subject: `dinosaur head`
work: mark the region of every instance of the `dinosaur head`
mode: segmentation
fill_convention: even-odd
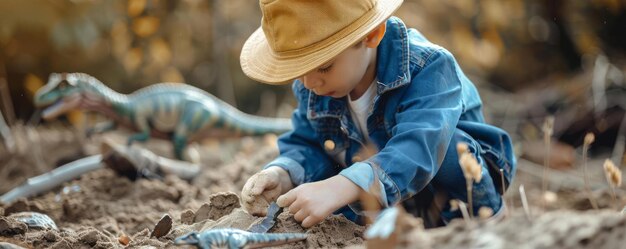
[[[174,244],[179,245],[197,245],[199,242],[199,237],[197,232],[191,232],[189,233],[188,233],[175,239]]]
[[[47,85],[45,85],[37,91],[34,100],[35,106],[39,108],[45,108],[42,115],[43,119],[52,119],[75,108],[80,104],[81,93],[82,89],[79,83],[78,84],[79,78],[74,74],[58,73],[54,73],[50,75]]]

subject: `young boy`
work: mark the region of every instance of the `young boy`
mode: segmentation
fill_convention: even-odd
[[[356,204],[360,190],[369,191],[373,184],[380,185],[380,202],[384,207],[402,203],[413,213],[424,218],[428,227],[443,225],[451,219],[460,216],[460,212],[451,210],[448,200],[457,199],[467,202],[466,182],[458,162],[456,144],[465,142],[482,167],[482,181],[473,185],[473,213],[481,207],[488,207],[499,214],[504,205],[500,196],[514,175],[515,161],[509,137],[504,131],[484,123],[479,95],[448,51],[428,41],[416,29],[407,29],[401,20],[390,15],[401,5],[402,0],[352,0],[348,1],[326,0],[259,0],[263,15],[262,26],[245,42],[240,60],[243,71],[251,78],[269,84],[281,84],[294,79],[293,90],[299,105],[293,114],[294,129],[278,138],[280,155],[247,181],[242,191],[242,204],[251,214],[264,215],[267,203],[276,200],[278,205],[286,207],[304,227],[311,227],[336,211],[357,222],[360,207]],[[363,159],[360,150],[367,144],[375,145],[378,153]],[[501,171],[506,183],[500,180]]]

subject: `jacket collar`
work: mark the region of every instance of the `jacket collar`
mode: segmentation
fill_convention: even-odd
[[[390,17],[387,22],[387,28],[383,39],[379,45],[377,55],[377,70],[376,68],[378,83],[377,93],[380,94],[392,89],[397,88],[410,82],[409,61],[409,44],[407,28],[406,27],[402,20],[396,17]]]
[[[377,52],[376,79],[377,77],[377,95],[380,95],[388,91],[404,85],[410,82],[409,61],[409,45],[407,29],[404,23],[399,18],[391,16],[387,21],[387,28],[383,39],[379,45]],[[309,95],[307,113],[307,119],[314,119],[324,117],[332,117],[341,118],[347,111],[345,98],[337,99],[327,96],[319,96],[309,90]]]

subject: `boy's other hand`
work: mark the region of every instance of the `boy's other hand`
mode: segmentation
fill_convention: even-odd
[[[290,213],[294,214],[294,220],[301,222],[303,227],[308,228],[322,221],[333,212],[338,209],[357,200],[359,194],[360,188],[350,180],[340,175],[321,181],[303,184],[281,196],[277,200],[277,204],[282,207],[288,207]]]
[[[292,189],[293,185],[287,171],[279,167],[270,167],[259,172],[248,179],[243,188],[241,193],[242,207],[249,213],[256,216],[265,216],[270,202],[277,200],[278,196]]]

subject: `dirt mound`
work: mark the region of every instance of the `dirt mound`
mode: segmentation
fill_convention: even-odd
[[[608,210],[580,212],[565,210],[560,210],[543,214],[529,221],[524,214],[518,213],[496,224],[486,224],[476,223],[468,225],[460,220],[442,228],[426,230],[423,238],[427,238],[431,241],[420,241],[409,246],[409,248],[547,248],[621,248],[626,241],[626,217],[617,212]]]
[[[240,142],[224,142],[218,147],[210,141],[203,145],[201,155],[212,159],[203,158],[205,170],[193,181],[188,182],[173,176],[167,176],[162,180],[139,179],[135,181],[119,176],[109,169],[102,169],[84,175],[79,179],[65,183],[62,187],[36,197],[18,200],[11,204],[0,208],[0,241],[24,247],[47,248],[101,248],[146,247],[172,248],[174,239],[191,231],[199,231],[205,229],[232,228],[245,229],[262,218],[252,216],[240,209],[238,193],[248,177],[255,173],[266,163],[273,159],[278,153],[275,146],[269,146],[271,138],[247,138]],[[355,224],[340,216],[331,217],[313,228],[305,230],[286,212],[280,215],[277,225],[271,232],[305,232],[310,235],[307,241],[282,246],[281,248],[295,248],[342,247],[363,242],[362,235],[364,228]],[[60,230],[30,229],[24,224],[7,216],[24,211],[38,212],[50,216]],[[161,225],[161,229],[168,229],[164,236],[157,238],[151,235],[157,223],[165,215],[172,217],[170,230],[169,224]],[[145,146],[158,152],[171,149],[158,142]],[[96,146],[88,143],[86,151]],[[10,160],[20,161],[22,157],[15,157]],[[95,143],[100,140],[95,138],[89,143]],[[54,146],[50,145],[49,150],[54,151]],[[24,179],[34,175],[23,175]]]

